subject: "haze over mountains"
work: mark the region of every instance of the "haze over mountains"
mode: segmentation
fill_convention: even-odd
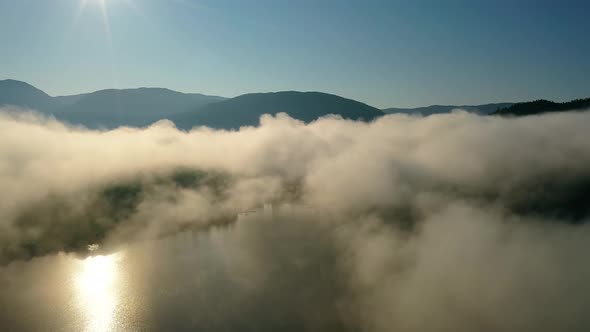
[[[361,102],[322,92],[308,92],[288,91],[264,93],[252,93],[230,98],[192,93],[183,93],[161,88],[109,89],[77,95],[53,97],[28,83],[14,80],[1,80],[0,85],[0,106],[11,105],[34,110],[54,117],[61,121],[94,129],[111,129],[122,126],[144,127],[160,120],[167,119],[173,121],[178,128],[187,130],[197,126],[206,126],[218,129],[237,129],[242,126],[254,126],[259,124],[260,116],[264,114],[277,114],[283,112],[294,118],[307,123],[329,115],[335,115],[346,119],[370,121],[385,114],[404,114],[421,116],[448,113],[456,109],[482,115],[492,114],[503,115],[527,115],[553,111],[563,111],[590,107],[590,99],[581,99],[566,103],[556,103],[544,100],[525,103],[496,103],[477,105],[437,105],[415,108],[391,108],[380,110]]]
[[[391,114],[404,113],[402,114],[427,116],[431,115],[436,114],[448,113],[455,109],[461,109],[470,112],[478,114],[489,114],[498,110],[499,109],[511,106],[514,103],[489,103],[491,104],[473,105],[433,105],[424,107],[412,108],[390,108],[382,110],[386,113]]]

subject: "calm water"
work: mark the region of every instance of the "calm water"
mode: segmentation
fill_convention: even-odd
[[[187,282],[203,281],[201,272],[188,270],[196,264],[203,264],[204,258],[208,261],[216,261],[207,255],[216,255],[207,248],[212,243],[205,238],[199,239],[189,233],[164,240],[138,244],[115,251],[87,257],[63,253],[35,259],[28,262],[16,262],[0,269],[0,280],[2,284],[0,326],[9,331],[126,331],[157,330],[171,324],[165,320],[176,321],[175,325],[189,329],[193,325],[182,316],[189,311],[166,312],[166,306],[184,306],[183,291],[191,293],[191,287]],[[206,269],[214,274],[216,267],[209,263]],[[178,275],[184,269],[186,274]]]
[[[5,331],[233,331],[291,330],[298,331],[313,327],[317,330],[342,329],[334,309],[338,290],[334,281],[335,275],[318,273],[321,267],[327,266],[325,261],[308,261],[310,251],[330,253],[323,241],[315,240],[316,232],[279,224],[269,227],[269,223],[237,223],[231,226],[200,233],[186,233],[160,240],[143,242],[87,257],[62,253],[0,267],[0,327]]]

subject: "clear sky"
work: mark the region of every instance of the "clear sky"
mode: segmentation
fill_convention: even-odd
[[[73,94],[101,89],[152,86],[231,97],[245,93],[290,90],[329,92],[362,101],[377,107],[411,107],[435,104],[470,104],[538,99],[567,100],[590,95],[590,1],[549,1],[489,0],[442,1],[252,0],[105,0],[106,13],[99,0],[62,0],[0,0],[0,78],[12,78],[28,82],[53,95]]]

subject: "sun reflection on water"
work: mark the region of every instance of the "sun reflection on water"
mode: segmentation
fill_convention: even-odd
[[[117,279],[118,279],[119,262],[121,258],[121,254],[117,253],[112,255],[102,256],[93,256],[80,261],[80,268],[76,274],[74,280],[80,306],[85,316],[86,331],[91,331],[96,332],[112,330],[118,301]]]

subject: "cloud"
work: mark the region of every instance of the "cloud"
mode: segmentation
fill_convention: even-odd
[[[184,133],[165,120],[143,129],[122,128],[104,132],[71,127],[37,115],[5,112],[0,115],[0,262],[0,281],[13,280],[16,290],[27,287],[26,281],[14,281],[14,275],[31,276],[49,268],[43,263],[56,257],[84,254],[88,244],[100,243],[105,251],[127,250],[129,272],[138,275],[128,291],[141,293],[152,309],[150,322],[152,329],[199,328],[254,330],[266,329],[298,330],[434,331],[461,330],[495,331],[588,330],[590,322],[585,312],[590,295],[586,290],[590,272],[583,254],[590,238],[588,196],[590,192],[590,113],[563,113],[512,119],[479,116],[463,112],[419,118],[391,114],[368,124],[328,117],[306,125],[283,114],[262,117],[261,127],[245,127],[238,131],[216,131],[201,127]],[[236,220],[239,213],[259,208],[264,204],[273,203],[273,216],[258,212]],[[0,297],[0,303],[25,302],[26,295],[10,292]]]

